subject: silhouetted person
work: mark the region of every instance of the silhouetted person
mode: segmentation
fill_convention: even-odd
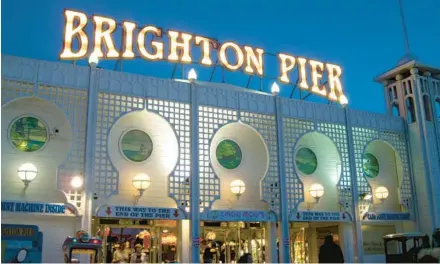
[[[205,249],[203,256],[203,259],[204,263],[212,263],[213,259],[213,253],[211,251],[211,245],[208,245]]]
[[[327,235],[325,238],[324,244],[320,247],[319,254],[319,263],[344,263],[344,257],[341,248],[335,242],[334,244],[333,238],[331,235]]]

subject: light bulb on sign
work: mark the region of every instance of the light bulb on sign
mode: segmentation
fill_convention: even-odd
[[[275,82],[274,82],[271,87],[271,91],[272,95],[276,96],[277,95],[279,94],[280,90],[280,89],[279,85]]]
[[[344,106],[348,105],[348,100],[346,96],[345,95],[341,95],[339,99],[340,104]]]
[[[96,53],[94,51],[90,56],[88,60],[89,65],[93,68],[97,68],[96,67],[99,62],[99,59]]]
[[[188,80],[192,81],[197,80],[197,74],[195,70],[193,69],[191,69],[188,74]]]

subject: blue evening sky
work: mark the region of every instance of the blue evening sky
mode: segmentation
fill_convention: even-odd
[[[114,18],[119,21],[126,20],[134,21],[139,25],[151,24],[163,28],[177,30],[214,38],[220,41],[233,40],[240,44],[264,48],[268,53],[284,52],[289,54],[331,62],[341,65],[344,71],[343,84],[352,108],[377,112],[384,112],[383,92],[381,85],[373,82],[374,77],[395,66],[404,53],[404,45],[398,5],[398,0],[307,0],[285,1],[277,0],[225,0],[221,1],[199,0],[186,1],[180,0],[147,1],[85,0],[66,1],[56,0],[3,0],[1,9],[2,29],[1,53],[45,60],[56,61],[61,50],[64,18],[63,10],[67,8],[85,12],[89,15],[97,14]],[[440,0],[403,0],[407,26],[412,51],[424,64],[440,67]],[[165,78],[171,78],[172,66],[165,63],[138,61],[123,62],[123,71]],[[246,85],[247,77],[240,73],[227,73],[227,82],[242,86]],[[195,65],[201,80],[208,80],[210,73],[210,69]],[[104,68],[113,69],[115,61],[99,63]],[[268,69],[279,66],[274,62],[265,70],[269,73],[277,74],[277,69]],[[282,94],[286,96],[290,95],[291,87],[281,86]],[[264,89],[269,90],[270,80],[263,82]],[[255,88],[259,84],[255,79],[250,85]],[[215,81],[220,81],[219,71]]]

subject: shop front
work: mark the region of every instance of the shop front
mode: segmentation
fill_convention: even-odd
[[[60,248],[65,238],[73,233],[81,225],[77,209],[72,204],[56,203],[28,202],[23,201],[2,200],[1,204],[2,216],[2,249],[6,250],[2,257],[2,262],[6,262],[15,261],[17,257],[24,257],[24,262],[63,262],[63,255]],[[26,253],[20,253],[23,249]]]
[[[351,231],[353,227],[351,221],[352,219],[350,214],[346,212],[316,211],[295,211],[290,216],[290,243],[291,263],[316,263],[319,261],[318,257],[320,248],[323,244],[326,236],[331,235],[335,243],[341,247],[344,255],[350,254],[350,244],[354,240]]]
[[[181,262],[187,252],[187,248],[189,233],[187,216],[185,212],[179,209],[173,208],[144,207],[138,206],[113,205],[102,205],[97,210],[93,222],[93,229],[95,234],[103,239],[103,246],[104,250],[101,261],[109,263],[113,261],[130,261],[138,248],[140,248],[141,254],[148,263]]]
[[[253,263],[257,263],[272,262],[269,256],[271,248],[274,249],[274,239],[270,233],[276,221],[276,216],[273,212],[261,210],[213,210],[203,213],[201,216],[200,232],[201,236],[201,244],[200,248],[201,260],[209,260],[210,257],[214,263],[237,263],[240,258],[246,258],[251,255]]]

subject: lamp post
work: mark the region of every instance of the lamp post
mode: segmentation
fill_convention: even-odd
[[[239,198],[245,191],[246,187],[245,183],[241,180],[235,180],[230,183],[230,190],[239,200]]]
[[[20,165],[17,172],[18,177],[22,180],[25,186],[25,190],[27,188],[30,183],[31,182],[35,179],[38,173],[38,171],[35,165],[31,163],[26,163],[21,165]]]

